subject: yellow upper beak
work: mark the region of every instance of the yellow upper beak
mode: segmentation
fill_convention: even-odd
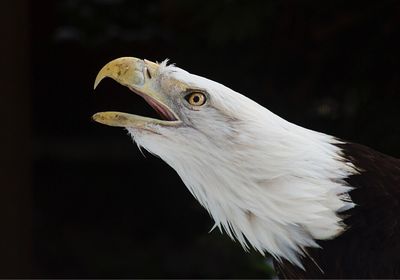
[[[151,77],[151,73],[155,73],[158,71],[159,65],[148,60],[144,60],[132,57],[122,57],[112,61],[108,63],[101,69],[97,75],[94,85],[94,90],[98,85],[105,77],[109,77],[113,79],[119,83],[126,86],[137,86],[139,87],[145,85],[145,79],[144,72]]]
[[[142,97],[162,116],[164,120],[155,119],[121,112],[101,112],[93,115],[93,119],[97,122],[112,126],[127,127],[142,127],[150,123],[161,125],[175,125],[180,122],[177,116],[166,104],[171,103],[166,94],[162,93],[157,82],[157,78],[159,74],[159,65],[150,61],[140,59],[132,57],[123,57],[114,60],[108,63],[101,69],[96,78],[94,85],[94,90],[104,78],[109,77],[121,84],[127,87]]]

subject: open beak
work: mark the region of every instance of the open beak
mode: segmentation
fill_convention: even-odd
[[[104,78],[109,77],[121,84],[127,87],[132,91],[140,96],[160,115],[161,119],[156,119],[120,112],[101,112],[94,114],[92,118],[97,122],[111,126],[124,127],[133,127],[138,128],[143,127],[149,124],[153,124],[166,126],[177,125],[180,121],[177,115],[167,104],[172,104],[168,96],[160,90],[158,81],[159,71],[159,65],[153,62],[132,57],[123,57],[114,60],[108,63],[101,69],[96,78],[94,85],[94,90]]]

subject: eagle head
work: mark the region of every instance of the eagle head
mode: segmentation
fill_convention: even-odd
[[[150,118],[122,112],[99,112],[92,117],[95,121],[108,125],[126,128],[138,146],[160,157],[176,171],[192,194],[209,212],[215,221],[215,227],[225,231],[230,237],[239,241],[246,250],[251,247],[262,253],[267,252],[279,260],[283,258],[301,267],[301,256],[305,254],[307,247],[318,247],[316,240],[333,238],[345,230],[342,219],[338,213],[354,206],[348,193],[351,189],[344,180],[350,174],[354,173],[354,167],[343,158],[334,137],[303,128],[286,121],[252,100],[216,82],[190,73],[172,65],[167,65],[166,61],[159,64],[131,57],[125,57],[111,61],[100,70],[95,82],[95,88],[103,78],[110,77],[146,100],[160,115],[160,119]]]

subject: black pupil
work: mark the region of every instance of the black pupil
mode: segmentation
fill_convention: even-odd
[[[200,97],[197,95],[196,94],[193,98],[194,103],[198,103],[200,101]]]

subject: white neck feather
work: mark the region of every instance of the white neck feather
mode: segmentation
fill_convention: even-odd
[[[305,129],[285,121],[268,110],[243,96],[235,96],[237,103],[240,99],[240,120],[232,120],[227,128],[225,121],[219,125],[214,119],[213,127],[218,133],[219,139],[204,135],[200,129],[195,131],[188,127],[182,127],[168,137],[171,132],[158,128],[163,136],[162,140],[151,134],[128,129],[138,144],[153,153],[159,156],[178,172],[184,183],[195,197],[209,212],[215,220],[215,227],[225,230],[231,238],[236,238],[245,249],[252,247],[262,253],[266,251],[279,260],[284,258],[301,267],[300,256],[304,254],[305,247],[318,247],[314,239],[331,239],[346,229],[337,213],[354,206],[348,194],[351,189],[343,180],[355,171],[354,167],[342,158],[340,149],[335,145],[338,141],[331,136]],[[190,135],[189,143],[186,136]]]

